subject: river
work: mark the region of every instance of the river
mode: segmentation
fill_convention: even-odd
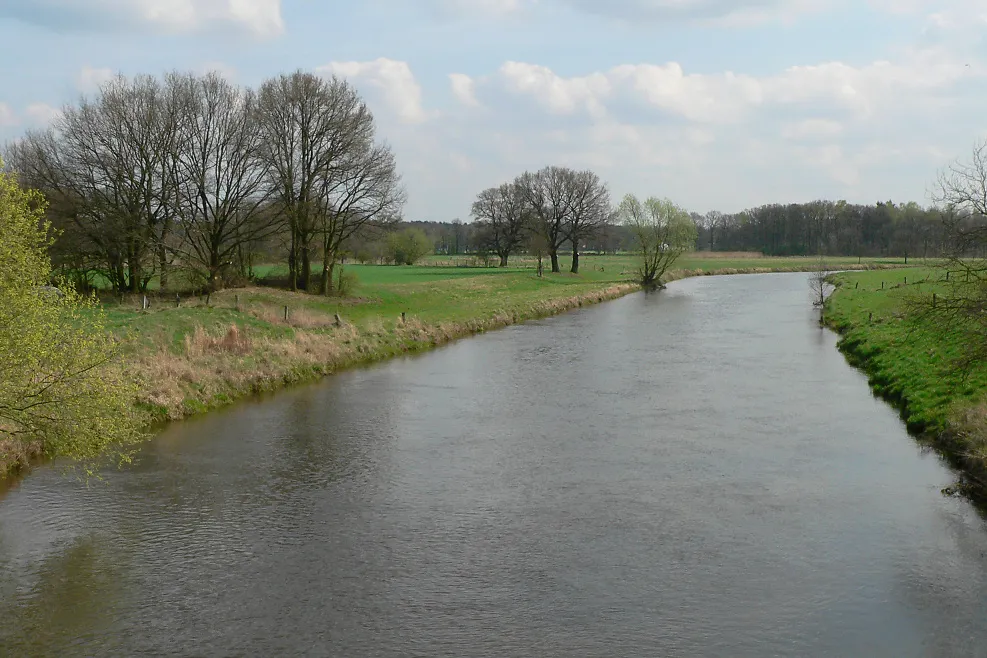
[[[864,376],[848,366],[836,349],[836,335],[816,326],[805,274],[695,278],[678,282],[659,294],[636,294],[614,302],[464,340],[425,355],[387,362],[169,427],[145,448],[139,463],[85,489],[50,466],[38,469],[0,500],[0,654],[7,656],[859,656],[961,656],[987,653],[987,525],[968,503],[939,493],[953,478],[935,454],[920,449],[892,409],[871,397]]]

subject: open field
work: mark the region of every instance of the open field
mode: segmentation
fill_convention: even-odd
[[[176,300],[173,294],[150,296],[151,308],[142,312],[140,296],[103,295],[107,327],[123,340],[121,365],[138,380],[141,393],[138,405],[147,411],[151,420],[177,419],[216,408],[251,395],[324,376],[345,367],[426,349],[464,336],[614,298],[640,289],[634,282],[634,256],[583,256],[580,275],[546,273],[542,279],[523,261],[505,269],[431,265],[403,266],[345,265],[345,270],[359,279],[348,298],[325,297],[260,286],[227,290],[209,295]],[[817,258],[756,258],[734,255],[713,258],[691,255],[665,276],[667,281],[700,274],[806,270],[816,268]],[[860,267],[895,267],[902,263],[899,259],[864,260]],[[857,258],[828,260],[829,267],[857,267]],[[278,268],[258,268],[263,276],[278,275]]]
[[[941,271],[930,268],[910,268],[891,271],[841,273],[835,277],[837,288],[826,304],[826,322],[843,335],[839,346],[850,362],[866,371],[874,392],[898,406],[910,430],[929,439],[975,479],[982,480],[987,476],[987,368],[980,364],[964,374],[956,368],[956,362],[963,354],[963,337],[938,330],[932,322],[909,312],[911,305],[947,292]]]

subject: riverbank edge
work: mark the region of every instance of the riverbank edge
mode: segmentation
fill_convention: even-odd
[[[238,381],[235,371],[227,370],[224,390],[219,394],[208,394],[203,388],[179,401],[159,402],[148,390],[149,381],[143,380],[141,398],[136,404],[148,417],[147,432],[158,431],[168,423],[187,419],[230,406],[240,401],[293,386],[311,383],[338,372],[387,360],[391,358],[421,353],[467,337],[525,322],[563,314],[577,308],[614,300],[642,290],[640,284],[630,281],[601,283],[599,288],[569,297],[540,301],[524,309],[507,314],[493,308],[485,309],[487,315],[456,323],[436,324],[418,322],[413,318],[392,332],[393,341],[384,341],[374,332],[361,333],[352,331],[345,341],[345,346],[336,343],[328,358],[307,359]],[[662,278],[663,284],[699,276],[811,272],[819,269],[818,264],[800,266],[697,269],[669,270]],[[22,474],[44,458],[44,445],[36,443],[29,446],[0,446],[0,481]],[[900,268],[900,265],[866,263],[842,265],[839,270],[862,271]],[[165,372],[165,379],[156,379],[155,385],[174,383],[168,379],[189,377],[187,372]],[[140,371],[150,371],[154,356],[136,368]],[[327,336],[331,342],[338,336]]]
[[[933,424],[915,418],[910,400],[916,398],[920,391],[881,369],[876,356],[884,352],[873,348],[863,335],[863,323],[824,314],[824,325],[839,335],[837,347],[850,365],[865,374],[872,393],[895,409],[905,424],[908,431],[920,444],[931,447],[950,464],[959,476],[959,481],[945,493],[962,493],[981,505],[987,502],[987,464],[979,445],[987,435],[987,413],[974,402],[959,409],[954,401],[944,410],[942,424]],[[837,279],[831,279],[834,289],[829,299],[849,290],[848,283]]]

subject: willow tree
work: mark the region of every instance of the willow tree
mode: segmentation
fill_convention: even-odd
[[[694,249],[697,237],[697,228],[689,213],[669,200],[651,197],[642,202],[634,195],[628,194],[619,205],[618,213],[622,222],[633,233],[640,254],[639,281],[644,287],[662,287],[661,279],[666,272],[682,254]]]
[[[128,447],[140,438],[140,419],[133,410],[136,388],[113,363],[119,347],[105,328],[102,316],[93,298],[83,298],[69,286],[51,287],[51,264],[46,251],[50,244],[49,225],[44,218],[44,201],[38,193],[21,189],[13,175],[0,173],[0,300],[0,424],[0,463],[8,467],[33,454],[76,459],[90,465],[107,452],[126,457]]]

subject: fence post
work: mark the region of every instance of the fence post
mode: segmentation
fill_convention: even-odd
[[[288,307],[286,304],[284,307],[284,321],[287,322],[288,320],[288,316],[289,312]]]
[[[142,311],[147,310],[148,306],[148,301],[146,295],[142,295]]]

